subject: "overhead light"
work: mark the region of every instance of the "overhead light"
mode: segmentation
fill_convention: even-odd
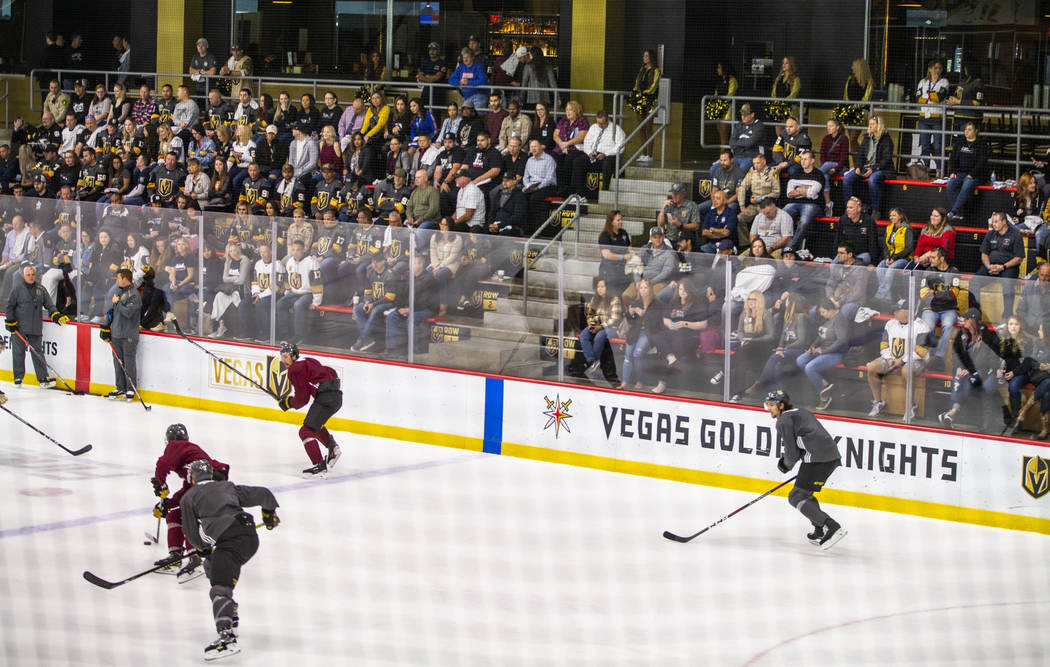
[[[919,3],[899,3],[898,5],[899,7],[916,8],[921,8],[923,5]]]

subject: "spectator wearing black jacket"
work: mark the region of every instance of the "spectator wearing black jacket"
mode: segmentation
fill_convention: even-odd
[[[489,202],[486,210],[487,216],[488,231],[495,234],[521,236],[527,217],[527,207],[524,195],[521,190],[516,187],[517,178],[514,172],[507,171],[503,174],[501,187],[494,188],[489,194]]]
[[[1003,312],[1001,318],[1003,322],[1012,314],[1015,297],[1015,282],[1019,275],[1019,267],[1025,255],[1023,238],[1018,230],[1010,226],[1006,214],[999,212],[993,214],[989,222],[989,228],[981,245],[981,266],[970,281],[971,305],[979,307],[980,293],[983,287],[993,282],[1002,283]]]
[[[893,177],[893,142],[886,129],[883,117],[873,115],[868,122],[868,131],[863,137],[859,147],[854,156],[855,169],[845,173],[843,179],[843,196],[847,200],[854,196],[858,181],[867,181],[871,199],[871,217],[879,219],[882,209],[882,184],[885,179]]]
[[[958,224],[962,219],[961,211],[972,198],[977,186],[987,181],[988,146],[985,140],[979,137],[976,121],[968,121],[964,128],[962,142],[958,139],[953,143],[951,156],[949,160],[949,177],[946,187],[951,205],[948,220],[953,224]]]
[[[881,257],[882,243],[881,245],[877,226],[873,217],[863,213],[860,200],[855,197],[850,197],[846,203],[846,213],[838,220],[834,242],[836,248],[847,242],[856,250],[856,259],[863,264],[870,265],[878,263]]]
[[[0,193],[6,194],[10,188],[19,178],[19,165],[17,157],[15,157],[7,143],[2,143],[0,146]]]
[[[765,138],[766,132],[764,124],[759,120],[749,104],[745,103],[740,108],[740,122],[733,125],[729,146],[733,153],[733,160],[737,167],[746,173],[751,167],[753,157],[759,154],[765,154]],[[715,176],[715,169],[720,166],[717,160],[711,167],[712,180]]]

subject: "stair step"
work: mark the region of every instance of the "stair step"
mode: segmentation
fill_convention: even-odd
[[[595,240],[604,227],[605,223],[605,215],[590,215],[583,216],[579,222],[581,234],[581,240],[584,236],[584,232],[593,232]],[[623,227],[629,234],[634,235],[642,233],[645,225],[644,221],[639,219],[630,219],[625,217],[623,223]]]
[[[564,288],[567,295],[569,291],[583,292],[590,292],[592,285],[593,275],[597,275],[597,270],[595,273],[589,276],[568,274],[564,276]],[[556,291],[558,284],[558,274],[539,271],[540,272],[530,272],[529,277],[529,286],[530,290],[538,286],[554,288]]]
[[[621,178],[614,180],[609,190],[613,190],[619,186],[621,194],[625,192],[634,192],[652,194],[661,194],[666,195],[675,181],[648,180],[640,179]]]
[[[659,209],[663,206],[667,199],[666,191],[659,193],[626,192],[622,191],[619,194],[619,204],[633,206],[641,207],[649,211],[649,216],[654,217]],[[616,202],[616,194],[611,191],[603,191],[599,193],[599,202],[613,204]]]
[[[556,325],[555,319],[551,317],[526,316],[521,314],[513,313],[491,312],[485,312],[482,329],[492,328],[532,335],[547,334],[554,332]],[[480,330],[478,335],[483,335]]]
[[[625,219],[633,219],[655,221],[657,210],[662,205],[663,199],[658,207],[633,205],[622,200],[617,205],[614,201],[615,194],[611,192],[608,201],[602,200],[590,204],[588,212],[591,215],[600,215],[604,218],[605,214],[614,209],[618,210],[624,215]]]
[[[597,261],[580,258],[565,258],[563,265],[563,271],[566,276],[573,275],[578,275],[591,276],[596,275],[599,263]],[[557,275],[558,269],[558,261],[556,257],[545,256],[535,261],[534,265],[530,269],[530,271],[545,272]]]
[[[556,302],[531,298],[528,303],[528,316],[533,317],[546,318],[552,321],[552,328],[558,320],[564,317],[569,305],[579,302],[579,298],[575,301],[570,301],[560,306]],[[496,313],[516,315],[524,314],[525,308],[525,303],[522,299],[508,298],[500,298]]]
[[[625,176],[630,179],[671,182],[682,182],[688,185],[693,178],[694,170],[690,169],[674,168],[664,168],[632,165],[626,168]]]

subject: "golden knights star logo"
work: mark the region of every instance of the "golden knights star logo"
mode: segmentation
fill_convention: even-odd
[[[1022,473],[1022,485],[1025,491],[1036,500],[1050,492],[1050,460],[1040,457],[1027,457],[1023,458]]]
[[[544,395],[546,410],[542,413],[549,419],[543,428],[546,430],[553,426],[556,438],[558,437],[562,428],[571,434],[571,430],[568,426],[568,420],[573,416],[568,412],[572,403],[572,398],[562,402],[558,394],[553,400]]]

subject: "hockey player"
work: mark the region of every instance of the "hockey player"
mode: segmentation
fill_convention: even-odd
[[[835,441],[810,411],[792,405],[787,394],[782,390],[775,390],[766,395],[764,406],[776,421],[778,452],[783,447],[783,454],[776,464],[779,470],[786,475],[800,459],[800,468],[792,490],[788,497],[789,503],[809,519],[815,529],[806,536],[811,543],[825,550],[831,547],[848,533],[841,525],[822,511],[814,495],[821,490],[831,474],[841,463],[841,458]]]
[[[157,561],[157,565],[175,555],[183,553],[185,539],[180,506],[180,501],[192,484],[188,478],[189,465],[194,461],[206,459],[223,480],[228,479],[229,465],[210,458],[198,445],[189,441],[186,427],[180,423],[169,425],[165,432],[166,446],[164,452],[157,460],[154,477],[150,480],[155,494],[160,500],[154,508],[154,515],[158,518],[165,518],[167,525],[167,540],[169,556]],[[200,570],[201,562],[197,555],[191,557],[180,571],[177,563],[164,568],[160,572],[179,575],[179,582],[184,583],[202,574]],[[166,483],[167,476],[174,471],[183,481],[183,487],[169,496],[169,489]]]
[[[281,410],[298,409],[306,405],[313,398],[313,403],[309,409],[299,432],[300,437],[313,466],[302,471],[305,478],[325,477],[328,470],[334,467],[341,454],[340,448],[324,424],[341,408],[343,398],[338,377],[335,371],[312,358],[299,359],[299,350],[296,344],[284,343],[280,350],[281,361],[286,368],[294,392],[278,400]],[[328,449],[327,457],[322,457],[320,450],[321,443]]]
[[[237,654],[238,605],[233,598],[233,589],[239,578],[242,566],[256,553],[259,543],[253,516],[243,510],[243,506],[261,506],[263,525],[270,531],[281,522],[275,511],[278,504],[271,491],[263,487],[235,485],[219,478],[208,459],[194,460],[189,466],[188,481],[191,485],[180,500],[179,509],[186,522],[186,539],[197,551],[196,558],[204,557],[208,560],[209,591],[218,638],[204,649],[204,659],[210,661]]]

